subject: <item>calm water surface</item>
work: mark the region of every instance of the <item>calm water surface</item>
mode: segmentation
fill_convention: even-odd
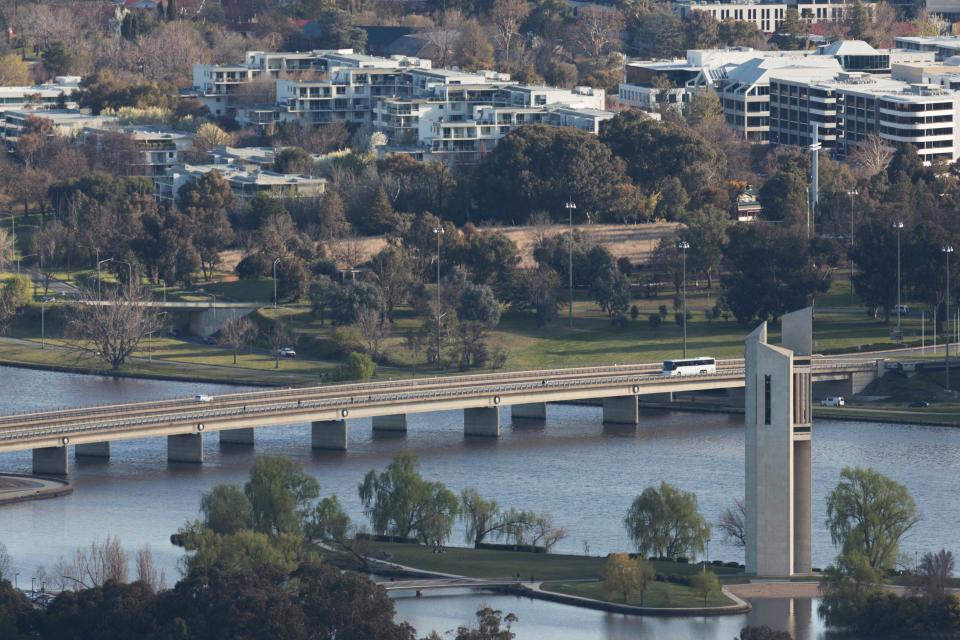
[[[385,467],[397,451],[410,447],[421,456],[423,475],[443,481],[457,491],[471,485],[508,507],[550,511],[571,536],[557,547],[563,552],[600,554],[629,547],[621,522],[632,498],[647,486],[665,480],[697,494],[703,513],[712,521],[743,492],[743,427],[739,416],[644,411],[638,431],[603,428],[598,407],[550,406],[546,426],[512,426],[506,411],[503,436],[499,441],[463,440],[460,412],[413,415],[407,435],[373,436],[368,420],[350,421],[349,452],[312,452],[308,424],[256,430],[257,448],[220,449],[215,435],[207,435],[204,465],[166,463],[165,439],[113,443],[110,461],[70,460],[75,492],[69,497],[0,508],[0,540],[7,545],[23,578],[95,538],[115,534],[131,549],[149,542],[168,575],[175,579],[180,550],[169,543],[169,534],[196,514],[200,494],[218,482],[243,482],[256,453],[283,454],[297,460],[321,481],[324,493],[336,493],[354,518],[362,518],[356,488],[366,470]],[[960,463],[960,429],[820,421],[814,427],[814,565],[824,566],[835,554],[823,525],[825,494],[834,486],[843,465],[871,466],[907,485],[925,517],[905,541],[905,553],[955,547],[960,526],[960,498],[954,483]],[[44,408],[222,393],[239,389],[215,385],[104,378],[0,367],[0,414]],[[484,598],[521,616],[520,638],[643,638],[652,637],[732,638],[743,617],[694,621],[648,620],[584,611],[550,603],[493,595]],[[397,603],[400,614],[420,628],[450,629],[470,618],[481,598],[472,593]],[[775,620],[782,629],[795,619],[799,637],[817,637],[819,627],[808,602],[787,601],[759,601],[751,618]],[[0,454],[0,471],[30,471],[30,452]],[[713,540],[710,558],[743,561],[742,551]]]

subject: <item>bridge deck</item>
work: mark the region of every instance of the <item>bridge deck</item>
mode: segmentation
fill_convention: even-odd
[[[671,377],[659,375],[660,364],[623,365],[469,375],[268,390],[214,396],[209,402],[197,402],[193,398],[66,409],[0,417],[0,452],[27,449],[243,428],[448,410],[713,389],[743,387],[743,360],[719,360],[716,374]],[[814,363],[814,378],[833,379],[858,372],[875,370],[875,363],[823,360]]]

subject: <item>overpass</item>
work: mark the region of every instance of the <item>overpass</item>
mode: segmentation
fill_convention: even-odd
[[[86,407],[0,417],[0,453],[33,449],[33,473],[64,475],[68,471],[67,448],[74,445],[76,456],[109,457],[111,441],[167,437],[169,462],[203,462],[203,434],[218,431],[220,443],[253,445],[255,428],[311,422],[311,445],[315,449],[347,450],[348,420],[371,417],[374,430],[406,432],[408,414],[462,409],[465,436],[500,437],[501,430],[500,408],[509,406],[514,419],[546,420],[548,403],[601,399],[603,424],[639,425],[638,397],[714,389],[740,389],[744,387],[744,367],[742,359],[717,361],[717,373],[691,376],[661,376],[659,363],[480,374],[266,390],[227,394],[199,400],[192,398]],[[814,357],[813,382],[862,387],[883,371],[883,361],[846,361]]]

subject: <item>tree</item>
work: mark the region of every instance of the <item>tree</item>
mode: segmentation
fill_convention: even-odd
[[[483,28],[476,19],[471,18],[462,23],[454,47],[454,59],[458,65],[468,70],[487,69],[494,67],[494,52],[493,47]]]
[[[604,567],[603,576],[603,585],[608,594],[613,595],[618,594],[622,596],[623,603],[627,603],[632,594],[639,593],[640,597],[640,603],[642,607],[644,593],[648,584],[655,579],[655,571],[650,563],[641,558],[632,559],[627,553],[612,553],[608,557]]]
[[[788,631],[775,630],[766,625],[755,626],[749,625],[741,629],[740,633],[735,640],[794,640]]]
[[[371,259],[371,268],[376,276],[382,295],[382,305],[388,319],[393,323],[395,308],[404,303],[408,295],[410,287],[413,281],[413,259],[409,252],[402,247],[388,246]]]
[[[205,278],[209,281],[213,267],[219,265],[221,252],[233,238],[233,232],[227,215],[236,203],[229,184],[217,171],[211,171],[200,178],[181,187],[177,195],[178,206],[192,222],[194,230],[193,243],[198,252]]]
[[[366,351],[373,360],[378,361],[382,359],[383,355],[381,348],[382,343],[386,335],[386,328],[382,318],[376,309],[367,307],[361,310],[356,319],[355,325],[360,335],[364,340]]]
[[[850,165],[856,168],[861,177],[868,179],[886,170],[893,157],[893,152],[889,143],[885,141],[877,134],[871,133],[854,145],[853,151],[849,154],[848,161]]]
[[[308,152],[301,148],[297,147],[282,149],[275,155],[273,171],[284,174],[295,174],[312,175],[315,170],[315,164],[313,158]]]
[[[784,14],[784,18],[777,28],[774,38],[780,48],[793,50],[805,48],[807,29],[801,19],[796,7],[788,7]]]
[[[250,500],[241,487],[235,485],[219,484],[201,496],[200,509],[203,519],[203,526],[220,534],[232,534],[244,529],[251,529],[253,525],[253,514]]]
[[[44,626],[51,632],[51,636],[68,640],[120,640],[124,638],[149,637],[155,629],[156,623],[154,607],[156,596],[147,584],[140,582],[127,585],[116,581],[108,581],[103,584],[79,591],[65,591],[51,602],[44,616]]]
[[[347,357],[343,369],[343,378],[353,380],[365,380],[371,378],[374,374],[376,370],[376,363],[366,354],[358,352],[351,352]]]
[[[485,500],[475,488],[468,488],[461,491],[460,502],[460,518],[465,524],[465,541],[477,548],[488,535],[502,531],[503,527],[502,513],[499,506],[495,500]]]
[[[194,160],[203,160],[208,152],[219,146],[231,144],[232,140],[232,136],[214,124],[210,123],[204,123],[199,126],[192,140],[192,155]]]
[[[63,42],[54,42],[43,52],[43,66],[52,76],[61,76],[69,74],[74,63],[74,57],[69,48]]]
[[[27,86],[30,84],[29,79],[29,68],[25,61],[16,52],[10,52],[0,57],[0,86]]]
[[[771,318],[775,320],[787,312],[807,306],[813,293],[826,290],[829,285],[829,275],[819,270],[813,260],[807,241],[795,230],[776,228],[771,225],[734,226],[730,232],[730,239],[723,250],[726,273],[721,277],[725,290],[725,301],[738,321],[745,325]]]
[[[727,231],[730,224],[728,212],[714,206],[710,205],[691,211],[684,221],[688,227],[680,236],[696,249],[688,254],[688,268],[695,273],[703,273],[707,279],[707,287],[712,288],[713,275],[719,272],[723,255],[723,249],[727,241]]]
[[[827,523],[833,544],[839,548],[843,554],[861,554],[875,571],[884,571],[894,567],[897,560],[900,540],[919,520],[916,504],[904,486],[872,469],[844,467],[840,474],[841,480],[827,498]]]
[[[477,322],[489,329],[494,327],[499,323],[501,312],[501,306],[491,288],[487,285],[467,283],[460,290],[457,302],[457,311],[458,319],[462,322]]]
[[[938,553],[928,552],[921,557],[918,569],[919,586],[926,600],[930,604],[942,602],[947,595],[947,588],[953,575],[955,564],[953,553],[942,548]]]
[[[325,311],[330,308],[338,293],[337,291],[338,285],[325,275],[319,275],[310,286],[309,293],[312,312],[318,315],[322,326],[325,321]]]
[[[16,249],[14,243],[14,237],[5,229],[0,229],[0,270],[6,270],[14,259],[16,255]]]
[[[618,9],[597,5],[583,7],[577,12],[577,16],[575,36],[577,43],[585,55],[594,59],[600,58],[607,53],[619,49],[621,44],[620,37],[625,25],[622,13]]]
[[[253,342],[259,331],[257,326],[251,321],[245,318],[231,318],[224,323],[219,332],[219,343],[230,348],[233,352],[233,364],[236,365],[238,353],[243,347]]]
[[[162,317],[154,307],[148,306],[148,298],[142,286],[136,280],[123,288],[108,288],[99,299],[94,292],[86,291],[80,301],[71,306],[67,329],[69,334],[78,340],[80,348],[109,364],[112,370],[119,369],[147,336],[162,329],[163,325]]]
[[[765,219],[782,222],[787,225],[807,225],[808,213],[807,201],[808,188],[805,176],[793,171],[780,171],[765,182],[759,193],[759,200],[763,209],[763,215]]]
[[[252,520],[254,530],[273,536],[283,534],[299,534],[302,530],[303,523],[312,507],[312,503],[319,495],[320,487],[316,479],[306,474],[301,467],[288,458],[277,456],[258,456],[251,470],[249,480],[243,488],[251,506]]]
[[[708,598],[716,595],[721,592],[721,584],[715,573],[709,570],[705,570],[694,575],[690,578],[690,587],[696,592],[702,596],[704,605],[706,608]]]
[[[710,527],[700,515],[695,494],[680,490],[662,481],[659,487],[648,487],[634,500],[624,520],[628,534],[640,554],[671,558],[702,551],[706,541],[710,536]]]
[[[441,483],[425,481],[419,474],[419,459],[413,452],[405,451],[396,455],[392,463],[381,474],[371,469],[358,488],[360,500],[375,532],[405,538],[415,535],[424,543],[431,542],[439,546],[449,535],[459,510],[457,497]]]
[[[536,320],[537,327],[541,328],[556,318],[560,302],[558,293],[560,284],[559,277],[555,271],[545,266],[537,268],[533,267],[516,269],[512,275],[507,288],[505,299],[510,308],[517,311],[532,311]]]
[[[848,34],[851,39],[862,40],[867,40],[870,32],[871,22],[869,12],[861,0],[856,0],[851,8],[844,13],[844,21],[848,29]]]
[[[454,640],[512,640],[517,636],[511,630],[512,624],[519,619],[512,612],[504,616],[502,611],[485,606],[476,612],[477,622],[475,628],[462,626],[458,628]],[[501,630],[501,625],[506,621],[506,628]],[[433,638],[426,639],[433,640]]]
[[[600,274],[594,282],[591,288],[592,293],[598,305],[611,319],[623,318],[630,306],[631,292],[630,281],[620,270],[613,268],[608,268]]]
[[[13,561],[5,545],[0,541],[0,583],[4,580],[9,580],[8,576],[12,575],[13,571]]]
[[[723,535],[724,542],[731,544],[737,547],[744,548],[746,544],[745,508],[743,500],[736,498],[732,507],[727,507],[718,521],[717,526]]]
[[[692,11],[685,17],[684,24],[686,35],[686,46],[690,49],[706,49],[717,48],[721,43],[719,32],[720,23],[711,14],[700,11]]]
[[[514,43],[520,40],[521,27],[524,21],[530,13],[530,5],[524,0],[494,0],[490,14],[490,18],[494,32],[494,41],[497,46],[497,54],[502,64],[510,65],[515,64],[515,59],[512,55]]]
[[[883,309],[888,317],[897,302],[896,286],[890,286],[897,281],[897,262],[889,258],[896,253],[897,232],[887,220],[870,220],[861,226],[857,234],[857,241],[850,251],[850,258],[856,262],[858,270],[853,279],[854,288],[858,296],[868,308]],[[901,229],[900,233],[907,231],[907,238],[911,238],[908,229]]]
[[[588,213],[595,214],[594,220],[603,219],[616,205],[620,187],[627,183],[622,162],[612,156],[610,149],[592,134],[569,127],[547,127],[540,124],[514,128],[482,161],[478,174],[476,196],[480,206],[501,221],[511,223],[523,222],[534,211],[562,211],[569,198],[578,204],[577,213],[585,220]]]

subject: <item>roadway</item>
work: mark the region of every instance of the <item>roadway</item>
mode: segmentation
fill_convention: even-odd
[[[719,360],[716,374],[670,377],[659,375],[661,363],[479,374],[252,391],[215,396],[206,401],[184,398],[147,402],[108,405],[0,416],[0,452],[160,436],[195,434],[199,432],[328,421],[458,409],[493,408],[509,405],[620,397],[743,386],[743,360]],[[847,361],[817,358],[814,363],[814,379],[831,380],[861,372],[877,371],[874,361]]]

